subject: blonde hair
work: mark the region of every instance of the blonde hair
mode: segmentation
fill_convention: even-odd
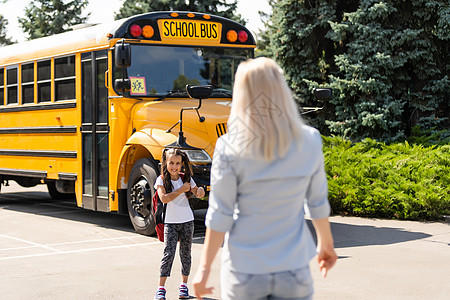
[[[286,82],[281,68],[272,59],[261,57],[255,59],[251,59],[241,63],[236,71],[232,105],[228,121],[228,135],[236,151],[242,155],[257,155],[269,160],[284,156],[293,142],[300,142],[302,121],[296,104],[292,96],[292,92]]]

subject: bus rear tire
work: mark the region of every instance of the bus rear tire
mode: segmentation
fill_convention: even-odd
[[[152,213],[152,199],[155,192],[154,187],[155,182],[158,175],[156,164],[152,159],[145,158],[137,161],[134,165],[130,173],[127,189],[127,204],[130,220],[136,232],[143,235],[155,235],[155,222]]]
[[[56,183],[55,181],[51,181],[46,183],[48,190],[48,191],[50,195],[53,200],[64,200],[75,199],[76,197],[77,196],[73,193],[59,193],[56,187]]]

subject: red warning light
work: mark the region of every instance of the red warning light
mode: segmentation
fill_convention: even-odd
[[[135,24],[131,26],[130,25],[129,31],[130,35],[135,38],[139,38],[137,37],[141,36],[142,30],[140,26]]]
[[[246,42],[248,38],[248,34],[245,31],[241,30],[240,32],[239,30],[238,36],[238,40],[242,43]]]

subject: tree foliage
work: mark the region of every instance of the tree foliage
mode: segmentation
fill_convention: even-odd
[[[25,9],[25,17],[18,19],[21,27],[29,35],[29,39],[33,39],[41,37],[48,36],[66,31],[73,25],[84,23],[88,17],[81,17],[82,10],[87,6],[88,2],[87,0],[74,0],[70,1],[56,0],[33,0]]]
[[[271,50],[270,45],[271,32],[273,31],[271,15],[272,14],[261,11],[258,12],[263,25],[266,29],[259,32],[257,36],[257,43],[255,51],[255,56],[264,56],[273,57]],[[276,0],[267,0],[269,6],[273,8],[275,4]]]
[[[13,44],[14,43],[11,38],[7,37],[6,32],[6,27],[8,23],[7,19],[5,19],[1,14],[0,16],[0,46]]]
[[[273,56],[283,68],[294,92],[301,98],[300,105],[316,107],[317,103],[312,97],[312,88],[320,86],[333,87],[334,99],[325,105],[324,110],[309,121],[326,134],[332,133],[358,140],[368,137],[387,141],[406,138],[410,134],[412,127],[419,125],[423,128],[448,129],[450,125],[449,117],[450,105],[450,48],[450,6],[448,0],[413,0],[409,1],[379,0],[281,0],[272,4],[273,12],[268,29],[269,45],[263,54]]]
[[[118,13],[117,12],[115,18],[118,19],[124,18],[139,14],[155,11],[188,11],[206,13],[217,15],[234,20],[242,24],[246,24],[239,14],[236,15],[237,1],[230,1],[232,2],[221,0],[191,0],[187,1],[183,0],[177,0],[173,1],[167,0],[125,0]]]

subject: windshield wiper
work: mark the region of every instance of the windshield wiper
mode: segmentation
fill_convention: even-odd
[[[156,99],[153,100],[156,101],[160,101],[166,99],[166,98],[175,94],[186,94],[187,96],[187,92],[186,91],[176,90],[170,90],[172,91],[167,91],[169,92],[165,94]]]
[[[169,91],[165,94],[153,100],[154,101],[161,101],[173,95],[178,94],[186,94],[187,96],[187,92],[186,91],[178,90],[172,90],[170,91]],[[224,95],[231,98],[232,97],[232,93],[229,90],[220,88],[215,88],[212,93],[213,94],[219,94]]]
[[[225,95],[229,97],[232,97],[232,93],[229,90],[220,88],[214,88],[212,93],[215,94],[220,94]]]

